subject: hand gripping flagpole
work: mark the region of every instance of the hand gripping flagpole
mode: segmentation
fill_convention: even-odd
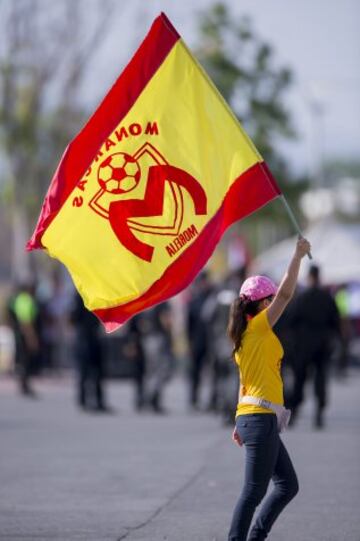
[[[284,206],[293,225],[298,234],[299,238],[303,238],[303,235],[301,230],[295,217],[293,212],[288,203],[284,195],[282,194],[281,193],[280,198]],[[312,260],[312,256],[311,251],[307,253],[309,259]]]

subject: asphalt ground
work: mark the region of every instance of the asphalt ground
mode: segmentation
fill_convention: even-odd
[[[112,382],[108,384],[109,400],[117,411],[115,415],[87,414],[75,409],[73,384],[69,379],[43,380],[36,384],[40,399],[32,400],[19,397],[12,381],[3,377],[0,381],[0,541],[7,541],[146,541],[226,541],[232,511],[242,486],[244,466],[244,450],[231,442],[231,427],[223,427],[218,417],[204,413],[190,414],[186,404],[186,387],[181,379],[174,380],[167,389],[165,399],[169,414],[160,416],[149,413],[138,414],[132,410],[133,390],[129,382]],[[281,436],[295,464],[301,491],[280,516],[268,538],[272,541],[360,541],[360,371],[352,370],[345,381],[333,379],[330,384],[330,401],[324,430],[316,431],[312,428],[313,402],[309,386],[308,397],[295,427]]]

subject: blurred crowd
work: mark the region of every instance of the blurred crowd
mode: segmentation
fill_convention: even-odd
[[[51,286],[46,293],[34,284],[28,283],[17,284],[7,302],[6,311],[7,325],[12,331],[14,347],[14,361],[13,372],[17,379],[20,391],[25,397],[36,398],[32,381],[34,377],[44,374],[56,375],[72,369],[76,375],[76,404],[82,411],[112,413],[113,409],[107,400],[105,382],[109,378],[128,378],[134,383],[134,407],[137,411],[150,410],[157,414],[166,413],[166,386],[175,375],[183,375],[186,384],[189,411],[205,411],[219,414],[224,423],[233,423],[239,384],[238,370],[231,357],[232,347],[226,332],[230,306],[246,276],[246,268],[231,272],[222,282],[215,282],[208,271],[203,271],[181,297],[181,303],[166,302],[135,316],[117,332],[109,336],[105,334],[97,318],[84,307],[81,297],[68,289],[58,274],[54,276]],[[307,287],[299,290],[275,329],[284,346],[285,354],[281,367],[284,383],[285,406],[292,408],[292,424],[296,423],[300,407],[305,399],[304,389],[308,380],[312,382],[315,404],[313,422],[315,427],[320,428],[324,425],[324,414],[328,401],[327,384],[330,377],[345,378],[349,363],[359,364],[359,360],[351,356],[349,346],[352,340],[360,335],[360,321],[350,321],[344,310],[346,290],[342,288],[332,291],[322,286],[320,269],[313,265],[309,270]],[[178,309],[183,313],[183,325],[179,329]]]

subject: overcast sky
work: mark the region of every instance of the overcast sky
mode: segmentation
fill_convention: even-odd
[[[299,3],[286,0],[235,0],[226,2],[236,14],[247,14],[252,17],[255,29],[262,38],[274,46],[277,64],[291,67],[296,77],[295,82],[287,100],[293,114],[294,122],[300,137],[296,142],[281,145],[282,151],[286,153],[297,171],[312,171],[321,153],[327,158],[333,157],[360,158],[360,0],[303,0]],[[213,4],[211,0],[182,0],[178,1],[152,0],[134,0],[130,2],[121,2],[108,33],[104,35],[103,49],[99,55],[101,62],[97,62],[96,79],[90,78],[94,104],[101,98],[132,55],[147,31],[154,17],[161,11],[165,11],[189,46],[194,46],[197,40],[197,13]],[[323,115],[311,116],[311,104],[315,101],[320,104],[323,111]]]

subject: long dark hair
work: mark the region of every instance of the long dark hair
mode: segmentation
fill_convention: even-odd
[[[234,300],[231,306],[227,332],[234,345],[232,356],[234,359],[235,354],[241,346],[242,338],[248,323],[247,316],[254,316],[258,313],[260,301],[252,301],[243,295],[241,295]]]

